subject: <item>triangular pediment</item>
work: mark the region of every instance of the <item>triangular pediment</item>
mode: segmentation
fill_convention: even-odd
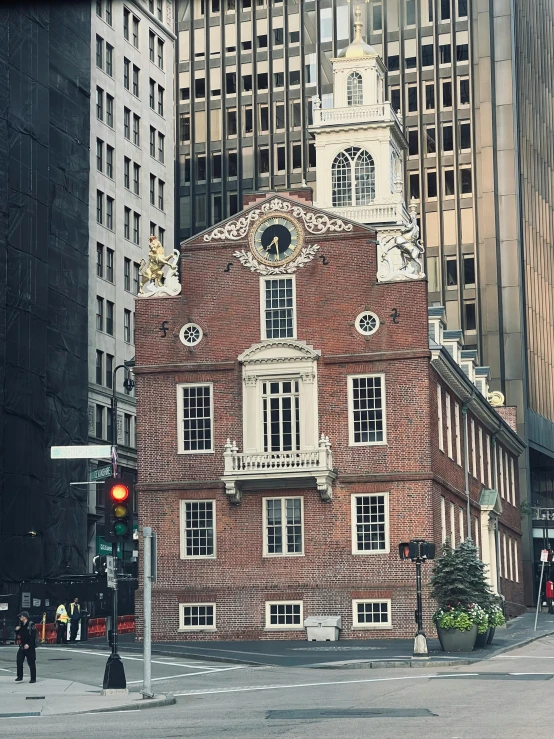
[[[265,364],[291,362],[312,361],[317,360],[321,353],[302,341],[290,340],[268,340],[254,345],[247,349],[238,357],[238,361],[244,364]]]
[[[314,207],[310,204],[299,199],[288,197],[279,193],[271,193],[249,204],[247,208],[222,222],[182,242],[181,246],[204,243],[236,243],[246,240],[252,225],[269,213],[283,213],[295,217],[303,226],[307,235],[318,237],[325,234],[350,233],[354,231],[365,231],[374,237],[374,230],[370,227],[345,218],[339,218],[336,214]]]
[[[499,516],[502,514],[503,509],[500,496],[497,490],[491,489],[482,489],[479,503],[482,511],[490,511]]]

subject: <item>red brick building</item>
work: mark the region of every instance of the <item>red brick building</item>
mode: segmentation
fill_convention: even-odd
[[[471,502],[471,531],[491,569],[491,583],[505,595],[511,614],[521,610],[522,597],[517,459],[523,446],[513,429],[509,409],[495,410],[488,402],[487,368],[476,368],[474,354],[460,350],[461,333],[444,331],[442,307],[428,309],[425,279],[378,282],[375,231],[312,208],[308,190],[256,198],[236,217],[181,244],[182,295],[136,300],[138,496],[140,526],[149,525],[158,533],[158,580],[153,589],[153,635],[155,639],[228,638],[306,638],[302,620],[309,616],[342,616],[341,638],[414,635],[414,567],[398,558],[398,543],[413,538],[457,542],[467,536],[465,456]],[[433,606],[425,599],[427,623]],[[467,419],[467,456],[463,433]]]

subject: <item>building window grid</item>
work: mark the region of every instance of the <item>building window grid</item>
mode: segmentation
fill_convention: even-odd
[[[353,540],[353,553],[385,553],[389,552],[388,509],[388,494],[356,495],[352,496],[353,514],[352,526]]]
[[[270,629],[275,628],[302,628],[303,603],[300,601],[298,602],[266,602],[266,628]]]
[[[350,445],[369,445],[386,443],[385,390],[384,375],[368,375],[366,376],[354,376],[349,378],[350,390],[349,394],[350,408]]]
[[[107,248],[106,253],[106,281],[113,283],[114,281],[114,250]]]
[[[97,296],[96,305],[96,329],[103,332],[104,324],[104,300],[101,296]]]
[[[264,498],[265,534],[265,555],[303,555],[303,514],[302,497],[287,497],[283,498]]]
[[[437,402],[438,424],[438,438],[439,450],[444,451],[444,436],[443,421],[442,398],[442,388],[440,384],[437,384]]]
[[[111,179],[113,179],[113,168],[114,148],[107,144],[106,147],[106,170],[105,175]]]
[[[449,393],[445,393],[446,419],[447,443],[447,453],[449,458],[453,459],[453,449],[452,428],[451,405],[451,401]]]
[[[131,311],[128,309],[124,309],[124,341],[127,343],[131,343]]]
[[[391,600],[353,600],[353,627],[363,627],[382,628],[391,626]]]
[[[375,166],[373,158],[367,151],[358,147],[350,147],[335,157],[332,166],[333,207],[342,207],[356,205],[368,205],[375,199]],[[354,181],[354,188],[351,186]]]
[[[113,48],[110,44],[106,43],[105,54],[105,71],[108,76],[113,77]]]
[[[455,521],[455,504],[450,501],[450,545],[453,550],[456,545]]]
[[[124,258],[124,290],[125,290],[130,292],[131,288],[131,260],[128,258]]]
[[[201,603],[203,604],[180,604],[180,628],[188,630],[202,629],[215,629],[216,625],[216,619],[215,615],[216,609],[216,604]]]
[[[183,501],[184,537],[183,558],[215,558],[215,501]]]
[[[441,528],[441,542],[442,544],[446,543],[447,538],[446,525],[446,502],[444,497],[441,497],[440,504]]]
[[[361,74],[357,72],[353,72],[348,75],[347,82],[347,104],[349,107],[354,106],[359,106],[363,105],[363,79]]]
[[[274,381],[262,383],[262,396],[264,443],[264,452],[277,452],[296,451],[300,449],[300,435],[299,380],[289,381]]]
[[[96,270],[97,276],[103,278],[104,270],[104,247],[101,243],[97,243],[97,253]]]
[[[477,459],[476,440],[475,423],[474,419],[471,419],[471,435],[472,457],[472,474],[474,478],[477,478]]]
[[[485,472],[484,457],[483,436],[483,432],[482,427],[479,426],[478,433],[479,443],[480,477],[480,481],[485,485]]]
[[[180,427],[180,453],[213,452],[213,410],[212,385],[180,385],[179,389]]]
[[[133,242],[138,246],[140,239],[140,215],[134,211],[133,216]]]
[[[96,384],[101,385],[103,384],[104,368],[104,354],[101,350],[96,350]]]
[[[294,280],[291,278],[265,279],[265,301],[264,322],[266,339],[285,338],[293,338],[295,334],[295,311]]]
[[[487,466],[488,486],[490,490],[492,487],[492,476],[491,453],[491,438],[487,433],[486,440]]]
[[[462,462],[461,449],[461,437],[460,414],[460,406],[457,402],[454,404],[455,418],[456,444],[456,460],[457,464],[461,466]]]

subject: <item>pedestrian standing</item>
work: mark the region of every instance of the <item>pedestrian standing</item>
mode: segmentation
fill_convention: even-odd
[[[81,616],[81,607],[78,601],[77,596],[70,605],[70,611],[69,615],[70,619],[70,641],[75,642],[79,627]]]
[[[56,613],[57,639],[56,644],[67,643],[67,628],[69,617],[64,602],[57,607]]]
[[[36,683],[36,647],[38,636],[35,625],[29,618],[29,612],[23,611],[19,616],[20,623],[16,628],[16,636],[19,642],[19,647],[17,655],[17,675],[16,682],[21,682],[23,679],[23,663],[26,658],[30,673],[30,683]]]

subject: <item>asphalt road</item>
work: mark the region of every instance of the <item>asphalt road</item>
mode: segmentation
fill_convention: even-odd
[[[144,739],[214,739],[220,737],[257,739],[279,737],[290,739],[334,739],[338,736],[377,736],[381,739],[391,739],[414,734],[431,739],[521,739],[536,735],[546,737],[554,736],[550,707],[554,686],[554,637],[548,637],[526,647],[474,665],[425,670],[403,669],[341,670],[320,668],[240,665],[155,657],[153,667],[156,689],[173,692],[178,698],[175,706],[143,711],[57,718],[43,717],[0,720],[0,735],[9,739],[33,735],[45,739],[59,739],[59,735],[78,735],[93,739],[103,739],[115,735]],[[38,676],[71,677],[97,687],[101,683],[106,653],[78,647],[48,647],[40,650]],[[125,658],[125,666],[131,689],[139,689],[142,669],[141,657]],[[14,650],[0,647],[0,668],[4,674],[13,667]]]

